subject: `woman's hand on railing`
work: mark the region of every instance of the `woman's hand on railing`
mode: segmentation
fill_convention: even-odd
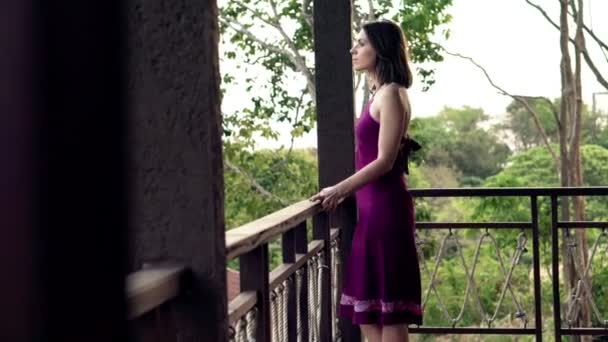
[[[338,183],[337,185],[324,188],[318,193],[314,195],[310,198],[310,201],[319,201],[324,211],[332,212],[336,209],[339,204],[342,203],[347,195],[346,192]]]

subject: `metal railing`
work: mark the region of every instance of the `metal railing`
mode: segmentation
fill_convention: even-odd
[[[442,197],[466,197],[470,198],[511,197],[528,199],[530,219],[522,222],[417,222],[417,246],[425,285],[422,295],[423,306],[430,305],[432,298],[445,319],[446,326],[411,326],[409,332],[418,334],[533,335],[538,342],[543,340],[543,320],[552,315],[543,311],[541,274],[539,197],[551,198],[551,215],[550,234],[552,238],[550,251],[552,260],[554,334],[558,341],[564,335],[608,335],[607,314],[599,312],[591,294],[589,277],[590,267],[579,264],[577,287],[568,294],[569,300],[564,304],[560,298],[560,249],[559,232],[575,228],[601,229],[590,250],[589,266],[600,249],[608,252],[608,222],[561,222],[557,220],[558,198],[565,196],[608,196],[608,187],[588,187],[584,188],[478,188],[456,189],[410,189],[415,199]],[[237,341],[340,341],[336,316],[341,274],[340,264],[343,258],[339,252],[339,229],[330,230],[328,217],[314,204],[304,201],[227,233],[227,251],[228,261],[239,256],[240,262],[242,293],[229,304],[230,340]],[[442,285],[437,275],[449,249],[464,271],[464,282],[466,286],[462,294],[462,304],[458,310],[450,312],[439,291]],[[492,310],[482,303],[479,293],[481,287],[478,281],[480,250],[487,245],[494,251],[496,265],[504,276],[496,304]],[[526,302],[513,286],[514,274],[524,266],[521,261],[525,257],[530,262],[532,274],[531,299]],[[589,304],[600,327],[573,327],[568,317],[576,313],[576,306],[584,302]],[[268,242],[281,237],[283,264],[271,272],[268,268]],[[424,254],[431,244],[421,234],[428,231],[441,232],[434,260],[428,261]],[[499,314],[509,300],[514,317],[520,327],[498,326]],[[462,229],[480,230],[478,238],[466,248],[473,248],[473,252],[465,258],[463,239],[460,235]],[[481,320],[474,326],[463,326],[463,313],[468,302]],[[312,242],[307,241],[306,221],[316,217]],[[512,237],[505,241],[495,236],[497,231],[516,230]],[[576,245],[567,240],[565,245],[575,253]],[[566,308],[565,315],[560,314],[562,306]]]
[[[410,190],[414,198],[455,197],[483,198],[492,197],[529,198],[530,221],[521,222],[463,222],[459,223],[445,222],[438,223],[422,222],[417,223],[417,232],[440,229],[447,231],[443,236],[431,270],[428,266],[422,252],[426,242],[419,238],[417,242],[418,252],[421,257],[421,271],[429,280],[423,295],[423,304],[427,304],[430,297],[434,296],[438,306],[446,319],[448,325],[436,327],[411,327],[409,332],[428,334],[464,334],[521,335],[534,335],[537,341],[543,341],[543,318],[548,316],[542,313],[539,238],[540,240],[538,197],[551,197],[551,246],[553,295],[553,314],[555,339],[559,341],[562,335],[608,335],[608,313],[601,314],[592,299],[590,285],[587,279],[589,268],[599,247],[603,242],[608,252],[608,235],[605,230],[608,226],[608,222],[559,222],[557,218],[559,197],[580,196],[608,196],[608,187],[586,187],[582,188],[474,188],[452,189],[430,189]],[[574,300],[570,300],[567,306],[571,308],[570,302],[579,304],[583,299],[589,302],[597,321],[603,322],[603,326],[582,328],[576,327],[562,328],[562,322],[569,322],[560,314],[560,309],[564,304],[560,301],[559,264],[560,251],[559,238],[559,230],[572,228],[602,229],[602,233],[596,238],[591,249],[591,256],[586,266],[578,265],[577,272],[578,290],[568,297],[579,296]],[[447,242],[451,242],[465,274],[466,284],[461,307],[457,314],[449,313],[437,289],[437,274]],[[489,242],[495,250],[497,262],[504,277],[498,301],[492,313],[482,304],[478,294],[479,286],[475,280],[479,258],[479,250],[484,242]],[[527,252],[530,237],[532,241],[533,303],[533,315],[527,313],[520,297],[512,288],[512,274],[519,265],[523,253]],[[468,263],[462,252],[462,245],[456,232],[461,229],[474,229],[483,230],[476,242],[472,259]],[[519,328],[493,326],[497,318],[497,314],[507,298],[512,301],[516,309],[514,316],[521,322]],[[513,238],[513,250],[507,262],[492,231],[516,228],[519,232]],[[482,321],[475,327],[463,327],[458,325],[461,321],[465,306],[471,299]],[[576,248],[575,244],[570,243],[568,248]],[[529,328],[531,317],[535,318]]]

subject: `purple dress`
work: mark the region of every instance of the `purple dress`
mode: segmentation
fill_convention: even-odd
[[[340,300],[339,315],[349,319],[355,324],[373,324],[384,325],[408,323],[422,325],[420,272],[415,244],[415,222],[413,198],[407,190],[402,174],[407,171],[407,155],[412,147],[407,144],[417,144],[412,140],[404,138],[400,153],[391,171],[361,188],[356,194],[359,217],[352,243],[352,250],[344,266],[343,292]],[[380,125],[370,114],[371,100],[364,109],[356,125],[356,169],[359,170],[377,158],[379,131]]]

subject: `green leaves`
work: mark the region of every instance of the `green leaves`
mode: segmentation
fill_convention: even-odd
[[[401,1],[399,12],[393,19],[399,22],[407,37],[410,49],[410,55],[414,63],[437,62],[442,62],[443,58],[440,53],[440,48],[430,40],[436,33],[439,29],[443,38],[448,39],[450,31],[446,26],[452,20],[452,16],[446,12],[452,3],[452,0],[410,0],[406,1]],[[418,73],[422,78],[423,87],[426,91],[434,82],[434,69],[419,68]]]
[[[243,145],[227,143],[224,148],[224,155],[225,159],[241,170],[243,174],[236,173],[227,168],[225,172],[225,207],[226,225],[228,229],[241,225],[285,207],[278,199],[279,198],[289,203],[297,202],[309,197],[318,190],[317,175],[316,152],[312,150],[282,150],[276,151],[264,150],[256,152],[249,151]],[[252,180],[264,189],[277,197],[269,197],[263,194],[253,185]]]
[[[465,179],[471,185],[481,184],[479,180],[484,179],[501,171],[511,153],[507,145],[499,140],[493,132],[483,129],[480,125],[489,117],[480,109],[466,106],[459,109],[445,107],[437,117],[417,118],[411,121],[410,134],[422,144],[423,149],[414,155],[414,161],[424,161],[429,167],[437,167],[441,166],[454,169],[458,174],[461,185]]]
[[[239,118],[228,118],[229,126],[243,124],[242,128],[250,133],[234,127],[225,127],[225,139],[249,139],[259,133],[265,136],[277,136],[268,132],[273,122],[290,122],[293,126],[292,132],[298,136],[314,128],[316,114],[314,109],[315,95],[312,91],[314,83],[314,46],[312,20],[312,1],[290,0],[227,0],[220,10],[220,25],[223,42],[228,42],[224,56],[230,60],[238,61],[237,68],[241,65],[250,65],[256,77],[246,76],[240,71],[228,70],[224,78],[224,84],[231,86],[236,84],[243,85],[246,92],[252,95],[251,102],[243,101],[242,108],[231,114]],[[376,17],[392,18],[404,28],[410,42],[413,61],[419,63],[442,60],[439,48],[429,40],[438,30],[446,37],[449,31],[446,27],[452,17],[446,13],[452,0],[416,0],[410,1],[378,0],[373,2]],[[434,69],[418,68],[425,90],[434,83]],[[352,3],[359,17],[367,17],[362,4],[368,5],[365,0],[359,0]],[[227,87],[227,96],[230,101],[232,88]]]

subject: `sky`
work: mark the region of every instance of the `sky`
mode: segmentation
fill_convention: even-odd
[[[511,93],[521,95],[556,97],[560,96],[560,82],[559,65],[560,61],[559,32],[535,9],[522,0],[453,0],[453,5],[448,11],[453,17],[452,22],[448,24],[451,34],[448,40],[435,39],[449,51],[471,57],[485,68],[496,83]],[[427,91],[423,93],[421,84],[415,84],[409,91],[414,117],[426,117],[435,115],[445,106],[456,107],[469,106],[481,108],[496,121],[504,117],[505,110],[511,99],[498,93],[489,83],[481,71],[467,60],[446,55],[443,62],[433,64],[436,83]],[[584,0],[586,24],[604,41],[608,43],[608,0]],[[584,66],[582,75],[583,87],[583,100],[591,106],[593,92],[606,91],[595,79],[592,73]],[[288,126],[276,124],[276,128],[282,133],[279,141],[258,140],[257,148],[275,148],[289,145],[291,139]],[[587,38],[587,46],[593,60],[603,74],[608,78],[608,62],[593,40]],[[534,0],[538,4],[543,6],[555,22],[559,21],[558,1],[553,0]],[[294,148],[316,147],[316,130],[294,141]],[[608,112],[608,95],[598,95],[598,107]],[[224,62],[219,66],[223,74],[236,66]],[[360,111],[360,99],[355,99],[356,111]],[[231,104],[225,103],[222,110],[231,109]]]

